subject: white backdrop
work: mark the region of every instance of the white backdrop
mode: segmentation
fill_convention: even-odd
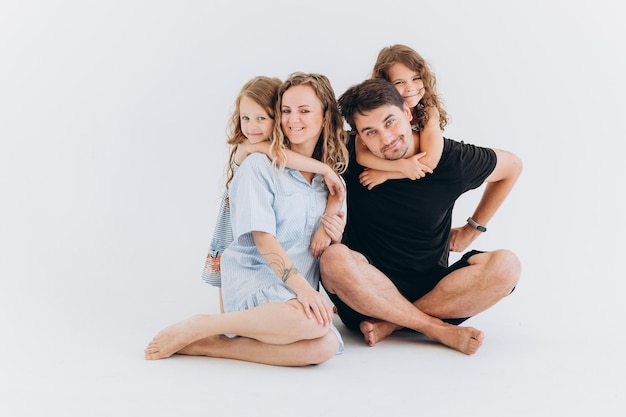
[[[368,77],[380,48],[400,42],[415,48],[430,62],[452,121],[444,134],[455,139],[511,150],[522,158],[526,167],[518,184],[476,245],[479,249],[511,248],[521,256],[524,272],[516,293],[498,313],[484,316],[487,323],[496,323],[494,333],[513,325],[529,343],[557,344],[561,360],[589,364],[580,380],[613,380],[575,410],[597,410],[596,399],[612,405],[625,387],[624,362],[616,348],[626,342],[623,327],[624,178],[626,59],[624,51],[626,8],[621,0],[567,1],[404,1],[370,4],[359,1],[292,2],[281,0],[216,2],[192,1],[0,1],[0,326],[4,335],[0,350],[2,405],[15,414],[31,415],[37,408],[27,393],[47,391],[63,378],[93,382],[113,400],[132,402],[133,395],[114,390],[116,373],[106,373],[116,357],[140,359],[143,346],[159,328],[195,312],[217,312],[216,292],[199,279],[214,223],[226,157],[225,127],[240,85],[257,74],[286,78],[292,71],[319,72],[329,76],[337,94]],[[82,404],[68,409],[61,405],[71,394],[51,391],[42,397],[49,409],[82,412]],[[454,215],[460,224],[471,212],[479,197],[477,192],[462,199]],[[564,393],[589,393],[589,386],[576,384]],[[602,359],[612,364],[599,370],[591,364]],[[151,408],[139,400],[137,410]]]

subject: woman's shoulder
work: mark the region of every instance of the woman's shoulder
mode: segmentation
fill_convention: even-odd
[[[274,176],[272,164],[268,157],[261,153],[253,153],[246,157],[237,170],[234,180],[246,178],[254,178],[258,181],[272,182]]]
[[[254,152],[247,156],[241,164],[239,168],[240,170],[246,167],[245,170],[252,169],[256,170],[261,169],[265,169],[271,167],[271,162],[268,157],[264,154],[259,152]]]

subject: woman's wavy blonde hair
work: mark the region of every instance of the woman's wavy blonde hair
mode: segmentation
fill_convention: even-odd
[[[283,169],[285,165],[285,149],[290,149],[290,143],[288,137],[284,135],[281,124],[282,112],[282,98],[285,91],[294,86],[305,85],[311,87],[322,104],[324,113],[323,127],[312,157],[328,165],[338,174],[342,174],[347,169],[348,159],[348,151],[346,147],[348,136],[343,127],[343,119],[337,105],[336,97],[330,82],[326,76],[314,73],[295,72],[280,86],[275,108],[276,120],[271,148],[271,152],[274,166]]]

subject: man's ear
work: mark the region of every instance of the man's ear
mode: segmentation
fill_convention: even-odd
[[[403,106],[403,110],[407,116],[409,122],[412,120],[413,116],[412,112],[410,108],[406,102],[404,102]]]

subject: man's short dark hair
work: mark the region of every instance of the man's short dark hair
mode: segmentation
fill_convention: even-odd
[[[362,115],[366,112],[373,110],[385,105],[394,105],[403,110],[404,100],[393,84],[383,79],[369,79],[359,84],[352,86],[341,95],[338,100],[339,109],[346,121],[355,132],[356,126],[354,120],[354,115],[358,113]]]

